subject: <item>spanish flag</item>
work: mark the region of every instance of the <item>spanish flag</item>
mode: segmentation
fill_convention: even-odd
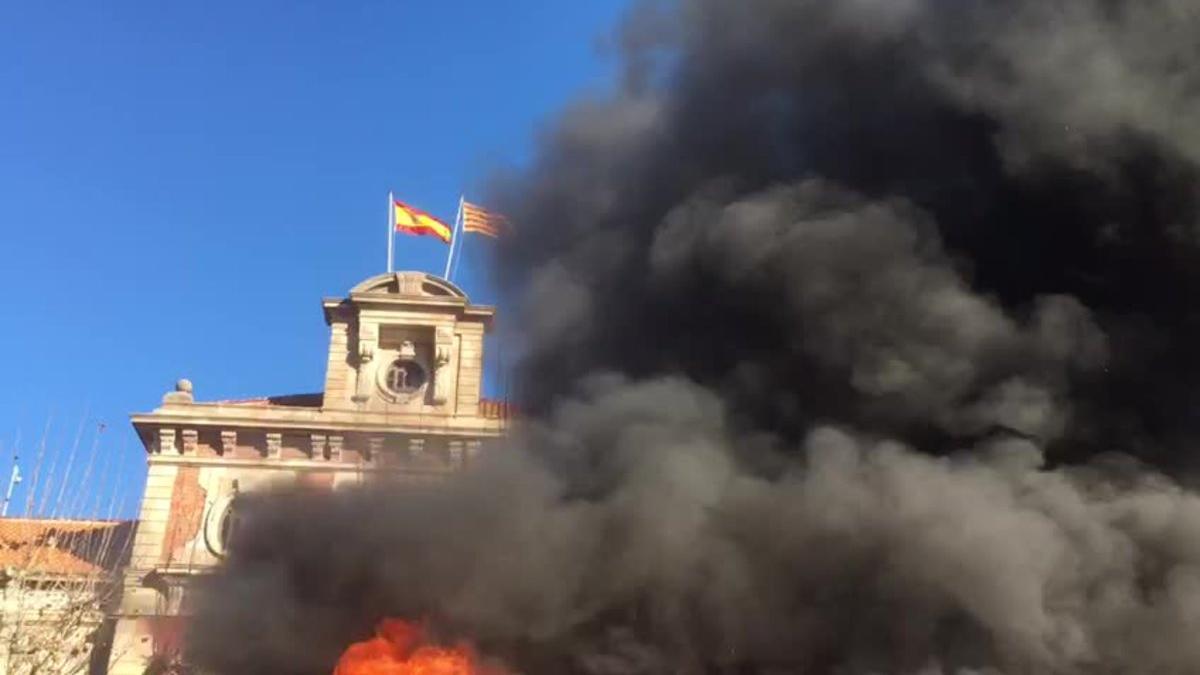
[[[393,198],[393,226],[397,232],[415,235],[427,235],[434,236],[447,243],[451,242],[452,234],[452,228],[444,222],[425,212],[410,206]]]

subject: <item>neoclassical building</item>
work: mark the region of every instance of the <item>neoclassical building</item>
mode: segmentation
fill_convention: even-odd
[[[236,495],[281,482],[299,482],[321,490],[361,482],[381,472],[400,480],[427,481],[468,466],[484,441],[502,434],[508,413],[503,403],[481,399],[484,339],[493,321],[493,307],[473,305],[459,288],[444,279],[415,271],[377,275],[353,287],[347,297],[323,300],[324,319],[330,330],[325,386],[321,393],[220,401],[196,401],[191,383],[182,379],[153,412],[133,415],[131,420],[147,452],[148,475],[111,647],[110,672],[116,675],[142,675],[151,662],[171,659],[181,647],[181,619],[188,611],[190,582],[221,561],[234,517]]]

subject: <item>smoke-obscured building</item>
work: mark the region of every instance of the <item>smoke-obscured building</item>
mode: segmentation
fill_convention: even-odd
[[[189,610],[189,590],[197,578],[222,560],[231,530],[236,526],[237,496],[272,485],[297,483],[323,490],[359,483],[381,473],[400,480],[429,481],[469,465],[485,440],[502,434],[507,413],[503,404],[481,398],[484,339],[493,319],[494,308],[474,305],[453,283],[424,273],[404,272],[378,275],[355,286],[346,298],[324,300],[323,307],[330,334],[324,391],[320,393],[208,402],[197,401],[189,381],[181,381],[154,412],[133,415],[132,421],[148,455],[148,476],[108,664],[114,675],[142,675],[150,665],[175,660],[185,638],[181,619]]]

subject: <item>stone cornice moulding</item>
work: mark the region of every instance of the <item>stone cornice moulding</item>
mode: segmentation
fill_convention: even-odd
[[[207,466],[229,468],[249,468],[290,472],[305,471],[345,473],[376,472],[397,475],[439,477],[453,474],[463,470],[461,465],[448,464],[444,467],[439,468],[427,466],[409,466],[393,464],[381,465],[375,462],[365,460],[349,462],[343,461],[317,461],[309,459],[277,459],[273,460],[241,458],[170,455],[156,455],[149,455],[149,463],[154,464],[166,464],[182,466]]]
[[[390,434],[471,435],[501,436],[512,426],[506,420],[473,416],[444,416],[414,413],[358,413],[343,420],[324,418],[272,416],[213,416],[190,414],[175,414],[168,412],[135,415],[130,418],[133,426],[139,430],[163,427],[214,428],[238,430],[249,429],[255,430],[276,429],[291,431],[300,430],[314,432],[369,432]],[[369,416],[382,420],[377,422],[364,418]]]
[[[417,312],[421,311],[448,314],[458,318],[479,320],[489,329],[495,314],[495,307],[488,305],[473,305],[456,298],[414,298],[398,296],[351,295],[349,299],[335,298],[326,298],[322,302],[325,321],[328,325],[336,320],[350,320],[355,310],[366,310],[379,309],[393,312],[397,309],[405,309]],[[344,316],[336,316],[339,312]]]

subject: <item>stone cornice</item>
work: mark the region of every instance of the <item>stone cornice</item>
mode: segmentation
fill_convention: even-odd
[[[168,403],[153,412],[131,416],[131,420],[146,451],[154,458],[168,456],[186,462],[196,459],[196,450],[201,436],[206,436],[207,446],[227,463],[234,460],[233,453],[238,446],[238,436],[250,431],[266,463],[278,462],[283,434],[307,436],[310,455],[323,466],[340,463],[344,439],[373,438],[382,444],[382,439],[437,439],[441,447],[448,443],[475,442],[503,436],[508,425],[507,420],[478,416],[450,416],[413,413],[365,413],[360,411],[274,406],[255,407],[233,404],[205,403]],[[356,448],[360,452],[370,455],[368,448]],[[351,457],[346,457],[352,466],[357,464]]]
[[[455,468],[450,466],[438,467],[422,467],[391,464],[380,464],[364,461],[343,462],[302,459],[273,460],[218,457],[196,457],[162,454],[151,454],[149,460],[153,464],[169,464],[181,466],[204,466],[254,468],[292,472],[308,470],[325,472],[378,473],[395,476],[399,475],[439,477],[454,473]]]
[[[482,320],[489,327],[495,314],[495,307],[488,305],[479,305],[469,304],[465,299],[450,297],[435,297],[417,298],[405,296],[392,296],[369,293],[353,294],[348,299],[336,298],[324,298],[322,304],[325,322],[328,324],[335,320],[335,315],[340,311],[348,311],[354,307],[361,309],[417,310],[443,312],[456,315],[462,318],[473,318]]]
[[[501,436],[508,424],[503,420],[471,416],[441,416],[425,414],[376,414],[347,411],[317,411],[256,409],[248,414],[233,407],[197,405],[189,406],[170,406],[151,413],[131,415],[131,420],[135,428],[166,426],[178,426],[220,428],[239,428],[386,433],[391,434],[414,434],[448,436]]]

